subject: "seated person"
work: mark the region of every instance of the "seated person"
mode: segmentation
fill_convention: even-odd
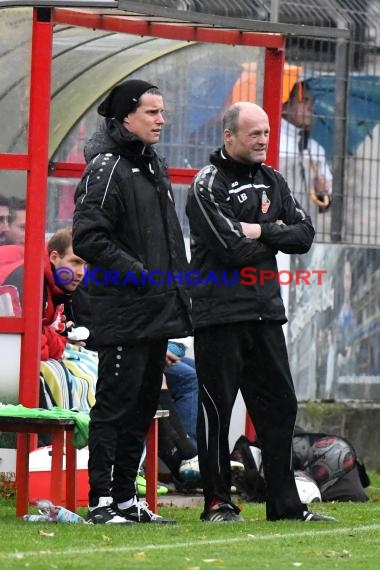
[[[83,278],[86,263],[73,253],[71,228],[64,228],[57,231],[48,241],[45,261],[44,276],[43,306],[41,351],[41,360],[52,358],[58,360],[62,359],[67,342],[78,343],[77,341],[70,341],[67,336],[67,331],[73,327],[72,295]],[[84,346],[84,342],[79,342],[80,346]]]
[[[88,412],[95,400],[95,388],[97,377],[97,354],[85,349],[83,341],[70,340],[67,335],[75,321],[72,305],[72,296],[84,276],[85,261],[73,254],[71,228],[65,228],[57,231],[49,240],[46,247],[44,273],[42,322],[41,323],[41,351],[40,374],[41,383],[40,400],[40,407],[49,408],[56,406],[69,409],[77,409]],[[7,277],[5,284],[16,286],[22,300],[24,267],[22,258],[20,265]],[[19,246],[1,246],[10,248]]]
[[[161,419],[159,424],[158,437],[158,456],[168,468],[170,472],[172,480],[178,490],[198,488],[201,482],[197,453],[197,449],[192,440],[187,433],[167,385],[165,377],[164,376],[159,402],[159,408],[169,410],[169,416]]]
[[[83,278],[86,265],[84,261],[73,253],[71,228],[65,228],[58,231],[48,240],[44,274],[44,301],[42,325],[41,350],[41,362],[40,369],[45,407],[49,408],[55,405],[65,408],[74,408],[83,411],[89,411],[95,401],[95,389],[97,378],[97,354],[84,348],[86,341],[82,340],[71,340],[70,334],[77,323],[72,304],[73,295]]]
[[[24,245],[2,245],[0,248],[0,285],[15,285],[19,292],[20,302],[22,297],[22,282],[24,258]]]
[[[198,406],[198,380],[195,368],[195,364],[194,360],[185,356],[187,349],[192,345],[192,338],[188,337],[181,339],[173,339],[169,340],[166,358],[167,365],[164,372],[170,393],[175,403],[177,412],[182,420],[186,431],[196,447],[196,429]]]
[[[65,228],[57,231],[48,241],[45,255],[43,300],[41,357],[43,361],[49,358],[61,359],[68,340],[66,330],[73,326],[72,295],[84,277],[85,261],[73,254],[71,228]],[[24,273],[23,256],[20,255],[17,261],[17,267],[8,274],[3,284],[16,286],[21,301],[23,296],[23,277]],[[3,246],[4,249],[20,248],[23,246]]]
[[[25,239],[26,210],[26,201],[27,200],[15,197],[11,197],[8,202],[9,210],[8,228],[7,237],[7,244],[20,245],[24,245]]]
[[[25,201],[14,197],[9,199],[0,195],[0,285],[9,283],[4,283],[7,279],[9,275],[21,265],[23,265],[24,259],[25,216]]]
[[[164,376],[159,403],[159,408],[169,410],[169,416],[160,419],[158,434],[158,456],[169,469],[171,478],[177,490],[182,491],[188,491],[201,487],[201,479],[198,460],[197,449],[185,429],[177,410]],[[244,465],[240,462],[231,460],[231,469],[244,470]]]

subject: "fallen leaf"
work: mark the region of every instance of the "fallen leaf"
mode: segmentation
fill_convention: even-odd
[[[348,551],[346,550],[344,550],[340,552],[334,551],[326,551],[324,554],[325,557],[332,558],[347,558],[351,557],[351,553]]]
[[[137,552],[133,554],[133,558],[137,560],[144,560],[145,558],[145,552]]]
[[[55,533],[53,532],[47,532],[43,530],[39,530],[38,534],[41,536],[51,537],[55,536]]]
[[[101,535],[102,540],[105,542],[110,542],[111,540],[111,538],[106,535],[102,534],[104,535]]]

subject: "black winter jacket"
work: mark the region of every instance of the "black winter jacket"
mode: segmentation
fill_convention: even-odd
[[[211,164],[203,168],[194,179],[189,191],[187,205],[191,236],[191,270],[195,271],[194,280],[200,283],[191,287],[194,328],[218,324],[251,320],[272,320],[286,323],[284,306],[280,293],[276,255],[279,250],[286,253],[306,253],[311,246],[314,236],[314,230],[310,219],[293,197],[285,180],[279,172],[264,164],[257,164],[251,167],[230,159],[224,148],[216,150],[210,157]],[[244,236],[240,222],[261,224],[261,237],[257,240],[249,239]],[[282,220],[285,225],[279,225],[276,220]],[[285,282],[286,278],[280,276],[279,280]],[[273,273],[262,273],[266,270]]]
[[[189,295],[180,281],[169,277],[187,269],[187,262],[182,233],[175,210],[173,197],[166,165],[150,146],[146,148],[136,136],[130,133],[115,119],[109,119],[105,127],[90,140],[85,149],[86,160],[91,159],[78,186],[75,197],[75,210],[73,220],[73,248],[75,253],[88,262],[89,268],[83,282],[88,283],[95,339],[98,346],[122,344],[143,340],[188,336],[191,332]],[[161,285],[155,285],[155,281],[162,281]],[[152,271],[163,272],[154,275]]]

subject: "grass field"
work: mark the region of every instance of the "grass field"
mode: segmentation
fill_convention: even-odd
[[[271,569],[278,570],[300,568],[304,570],[314,569],[373,570],[380,568],[380,474],[370,472],[372,484],[366,491],[370,498],[369,503],[323,503],[314,510],[333,515],[338,519],[338,523],[308,523],[284,521],[271,523],[265,521],[264,506],[251,503],[241,503],[246,523],[224,524],[206,524],[199,521],[200,507],[160,509],[160,513],[176,519],[177,525],[130,525],[121,527],[28,523],[15,518],[14,500],[0,500],[0,570],[24,569],[37,570],[53,569],[66,570],[122,570],[126,569],[157,570]]]

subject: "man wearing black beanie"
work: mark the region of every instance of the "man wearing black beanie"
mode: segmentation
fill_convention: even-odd
[[[152,512],[146,503],[138,499],[135,482],[148,428],[158,406],[168,339],[191,335],[190,306],[188,294],[181,276],[188,268],[181,229],[175,212],[173,195],[165,163],[152,147],[158,142],[164,122],[163,98],[157,87],[146,81],[132,79],[115,86],[98,107],[98,113],[105,118],[102,128],[86,143],[85,154],[88,165],[76,190],[73,226],[73,248],[76,254],[88,262],[88,271],[83,281],[88,285],[95,343],[99,348],[99,369],[95,403],[90,414],[89,447],[89,510],[87,519],[90,524],[163,523],[172,522]]]

